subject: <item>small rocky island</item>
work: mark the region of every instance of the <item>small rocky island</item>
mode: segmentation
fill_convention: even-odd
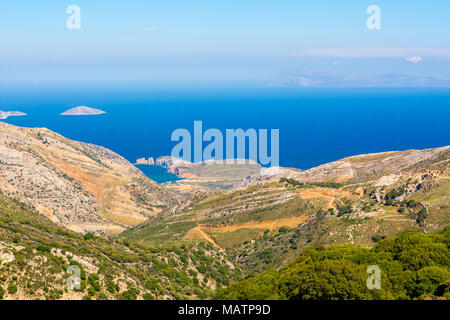
[[[101,110],[92,108],[85,106],[80,106],[73,108],[66,111],[60,114],[61,115],[69,115],[73,116],[86,115],[96,115],[105,114],[106,112]]]
[[[18,111],[7,111],[7,112],[0,110],[0,119],[7,119],[8,117],[21,116],[25,116],[28,114]]]

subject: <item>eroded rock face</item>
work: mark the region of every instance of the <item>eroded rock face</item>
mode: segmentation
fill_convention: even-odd
[[[89,144],[69,140],[47,129],[37,128],[28,129],[0,123],[0,191],[9,197],[14,198],[31,205],[39,212],[52,220],[78,232],[93,231],[93,232],[113,234],[140,223],[164,209],[179,205],[180,198],[148,178],[124,158],[105,148]]]

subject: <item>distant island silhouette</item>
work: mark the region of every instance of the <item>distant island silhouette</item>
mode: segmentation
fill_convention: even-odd
[[[70,115],[74,116],[83,115],[94,115],[105,114],[106,112],[101,110],[92,108],[85,106],[80,106],[73,108],[66,111],[60,114],[61,115]]]
[[[21,116],[25,116],[28,114],[18,111],[7,111],[7,112],[0,110],[0,119],[7,119],[8,117]]]

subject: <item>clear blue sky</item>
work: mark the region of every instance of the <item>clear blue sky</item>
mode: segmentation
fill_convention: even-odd
[[[450,78],[450,0],[421,1],[417,0],[335,0],[331,1],[273,0],[229,0],[225,1],[205,0],[161,0],[157,1],[139,0],[116,1],[92,0],[53,1],[47,0],[2,1],[0,8],[0,81],[20,82],[25,81],[43,82],[76,81],[257,81],[296,67],[325,71],[343,72],[352,74],[394,72],[440,76]],[[81,8],[81,30],[66,30],[67,16],[66,9],[71,3]],[[381,7],[381,30],[368,30],[366,26],[367,14],[366,9],[370,4]],[[411,57],[422,57],[422,61],[416,64],[405,60]]]

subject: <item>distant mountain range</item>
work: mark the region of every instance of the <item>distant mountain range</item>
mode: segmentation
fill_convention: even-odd
[[[377,75],[362,76],[348,75],[337,73],[325,73],[305,71],[292,71],[270,80],[263,85],[267,87],[450,87],[450,80],[427,76],[412,75],[397,73],[393,73]]]

